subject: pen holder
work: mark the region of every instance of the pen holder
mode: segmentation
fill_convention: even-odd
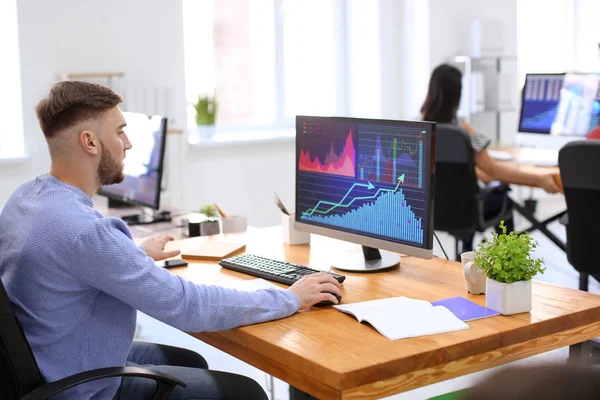
[[[225,233],[232,233],[245,232],[247,229],[247,218],[244,216],[232,216],[230,217],[222,218],[222,231],[225,235]]]
[[[285,244],[295,245],[306,244],[310,243],[310,233],[306,232],[299,231],[295,229],[295,216],[294,212],[289,215],[282,213],[282,220],[283,240]]]

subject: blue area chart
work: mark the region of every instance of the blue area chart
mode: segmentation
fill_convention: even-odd
[[[300,218],[303,220],[334,226],[354,231],[360,231],[413,243],[423,244],[424,236],[421,219],[416,217],[409,204],[408,206],[403,192],[399,187],[400,181],[395,189],[385,189],[381,188],[373,195],[369,197],[356,197],[352,199],[347,198],[352,187],[339,203],[321,201],[314,207],[304,212]],[[375,200],[371,202],[367,202],[356,208],[352,207],[356,200],[366,200],[370,198]],[[342,213],[330,214],[334,212],[347,211]]]

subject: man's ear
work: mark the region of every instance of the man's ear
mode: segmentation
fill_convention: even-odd
[[[101,151],[100,145],[100,141],[95,133],[87,130],[82,130],[79,135],[79,143],[85,152],[94,155],[99,155]]]

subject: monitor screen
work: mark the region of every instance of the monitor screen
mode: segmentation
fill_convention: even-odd
[[[124,130],[133,146],[127,151],[124,163],[125,180],[119,184],[102,186],[99,193],[111,199],[118,200],[133,205],[140,205],[156,209],[160,207],[160,196],[166,135],[167,119],[159,116],[150,116],[143,114],[127,112],[123,112],[127,124]]]
[[[295,219],[300,229],[311,231],[373,247],[427,258],[431,256],[433,228],[433,197],[435,130],[435,123],[328,117],[296,116],[296,208]]]
[[[559,104],[555,119],[552,125],[551,133],[558,135],[585,136],[593,129],[597,126],[600,114],[600,76],[594,74],[566,73],[564,79]]]
[[[522,94],[521,111],[519,125],[519,132],[550,134],[553,123],[557,114],[563,82],[564,74],[527,74]]]

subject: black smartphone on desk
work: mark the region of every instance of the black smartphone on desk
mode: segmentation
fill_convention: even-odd
[[[189,263],[181,259],[175,259],[171,260],[159,261],[155,263],[158,267],[167,268],[180,267],[189,265],[187,264]]]

